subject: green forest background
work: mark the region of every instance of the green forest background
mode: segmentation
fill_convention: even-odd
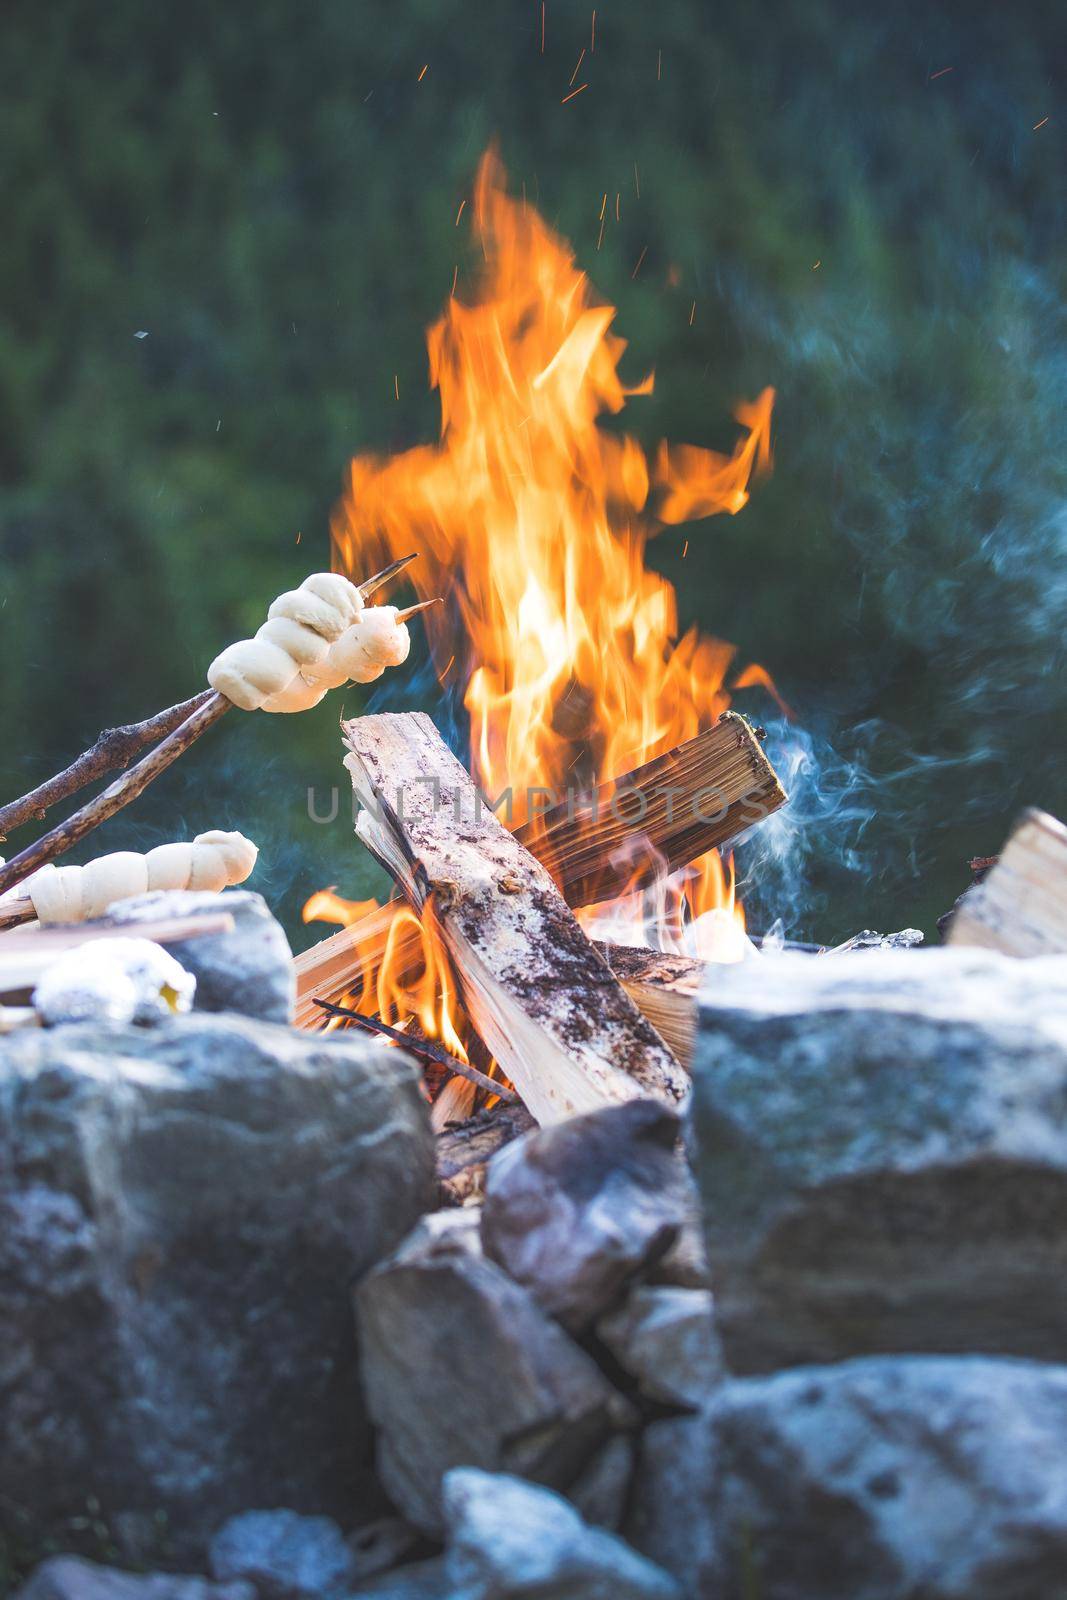
[[[353,452],[402,449],[437,432],[423,339],[460,263],[459,294],[470,263],[453,223],[482,151],[495,136],[511,175],[573,243],[630,342],[631,376],[656,368],[656,393],[629,406],[626,425],[640,436],[729,446],[733,401],[776,386],[776,470],[740,516],[664,532],[651,557],[680,587],[681,613],[770,667],[800,719],[771,733],[796,801],[743,856],[756,928],[780,914],[792,934],[836,940],[863,926],[932,925],[967,880],[966,857],[995,851],[1021,803],[1067,810],[1063,654],[1067,537],[1063,66],[1067,20],[1061,5],[800,3],[723,8],[688,0],[599,4],[591,53],[591,4],[556,0],[540,2],[317,0],[171,6],[8,0],[2,20],[0,329],[0,795],[17,794],[78,752],[102,726],[132,720],[195,692],[220,645],[255,629],[272,595],[328,562],[328,516]],[[338,694],[303,718],[231,717],[82,854],[228,825],[249,833],[263,850],[254,880],[296,932],[303,897],[326,882],[361,896],[376,880],[347,826],[310,823],[306,790],[339,784]],[[622,197],[596,252],[602,193]],[[397,694],[431,705],[416,666]],[[740,706],[765,720],[775,707],[752,690]],[[583,93],[562,104],[581,48]]]

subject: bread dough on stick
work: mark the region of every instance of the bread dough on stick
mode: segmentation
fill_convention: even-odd
[[[214,830],[199,835],[190,843],[174,843],[158,846],[146,854],[119,851],[98,858],[82,866],[45,866],[19,887],[20,895],[30,900],[41,924],[74,923],[101,916],[112,903],[157,890],[195,889],[215,892],[244,881],[250,875],[258,855],[257,847],[240,833]]]

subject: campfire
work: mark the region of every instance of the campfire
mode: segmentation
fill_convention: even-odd
[[[361,837],[400,881],[405,896],[381,906],[317,892],[304,907],[304,919],[340,922],[346,930],[299,959],[298,1021],[321,1026],[320,1000],[402,1031],[409,1041],[438,1041],[462,1064],[523,1077],[523,1066],[501,1036],[485,1056],[501,995],[487,999],[472,944],[443,900],[445,883],[473,896],[494,869],[500,899],[484,901],[477,951],[490,968],[500,941],[517,938],[516,971],[533,962],[546,989],[591,1020],[612,949],[589,939],[655,950],[658,959],[626,956],[623,986],[638,999],[651,987],[661,1021],[663,985],[695,981],[694,961],[739,960],[751,952],[731,856],[720,853],[786,799],[752,727],[729,709],[736,690],[758,686],[778,698],[763,666],[736,668],[733,648],[692,628],[680,637],[675,589],[646,565],[647,543],[666,525],[742,509],[755,479],[770,468],[771,389],[737,411],[742,434],[730,457],[691,445],[663,445],[653,454],[602,423],[653,382],[627,386],[619,371],[626,344],[568,247],[527,203],[509,197],[498,161],[489,153],[478,173],[471,216],[485,271],[470,301],[454,293],[428,337],[431,379],[441,398],[441,441],[388,460],[356,458],[333,528],[336,563],[353,576],[418,549],[410,574],[421,599],[447,598],[424,619],[443,704],[460,705],[468,732],[462,776],[432,729],[409,717],[362,719],[345,726],[354,783],[368,807]],[[412,805],[418,787],[449,796],[423,817],[417,852],[428,882],[404,883],[403,859],[416,847],[395,795],[400,780]],[[470,1111],[479,1087],[469,1079],[441,1088],[436,1118]],[[525,916],[520,936],[513,910],[547,894],[552,883],[575,914]],[[636,1060],[655,1050],[610,982]],[[327,1027],[354,1022],[335,1009]],[[591,1097],[625,1092],[616,1082]],[[467,835],[480,812],[477,842]]]

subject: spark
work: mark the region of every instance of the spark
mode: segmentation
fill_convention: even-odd
[[[818,269],[821,264],[821,258],[819,258],[812,266],[811,270],[813,271]]]
[[[450,298],[454,297],[458,279],[458,262],[454,268],[454,272],[450,294]]]
[[[418,76],[418,82],[421,82],[425,76],[428,70],[428,64],[424,64]]]
[[[595,53],[595,40],[596,18],[596,9],[592,9],[591,32],[591,36],[590,53]]]
[[[604,217],[602,211],[600,222],[600,228],[597,245],[596,247],[598,252],[601,248],[604,233],[605,223]]]
[[[617,191],[616,199],[615,214],[617,223],[620,221],[620,195]]]
[[[689,325],[693,326],[695,318],[696,304],[695,299],[692,304],[689,319]]]
[[[681,559],[685,559],[689,546],[689,541],[690,540],[686,539],[683,546],[682,555]]]
[[[954,66],[949,66],[938,71],[930,75],[927,82],[931,82],[941,77],[954,71]]]
[[[574,81],[586,52],[583,46],[579,56],[574,70],[569,81],[569,85],[573,85]]]
[[[1033,131],[1037,131],[1046,124],[1050,120],[1048,116],[1046,116],[1033,126]]]
[[[394,387],[396,399],[399,400],[399,394],[398,375],[394,373]]]
[[[607,199],[607,193],[605,192],[602,198],[602,203],[599,215],[599,220],[603,221],[605,215]]]
[[[441,674],[441,682],[446,677],[456,658],[454,653]]]
[[[634,174],[636,198],[640,200],[640,193],[638,169],[636,161],[634,163]]]
[[[296,535],[295,541],[298,546],[301,543],[302,537],[302,531],[298,531]]]
[[[466,202],[465,197],[460,204],[456,215],[455,226],[458,227]]]
[[[561,104],[565,104],[583,91],[589,84],[584,83],[577,88],[572,90],[562,98]]]
[[[541,11],[541,53],[543,54],[545,50],[545,26],[546,22],[545,11],[545,0],[542,0]]]
[[[662,55],[662,49],[659,49],[657,53],[657,81],[661,81]]]
[[[647,245],[642,249],[631,275],[632,279],[636,278],[647,252]]]

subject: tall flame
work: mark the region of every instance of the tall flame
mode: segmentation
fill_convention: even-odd
[[[528,204],[508,197],[499,160],[489,151],[478,169],[471,214],[485,272],[470,304],[452,295],[428,336],[431,384],[441,395],[441,441],[387,459],[357,456],[332,528],[336,566],[355,575],[415,548],[422,558],[411,571],[421,596],[446,595],[450,603],[425,614],[435,667],[443,686],[464,685],[472,774],[491,797],[511,786],[519,823],[530,788],[562,789],[611,779],[699,733],[728,708],[734,647],[690,629],[680,638],[673,585],[644,566],[647,542],[666,525],[742,509],[753,479],[770,468],[771,389],[736,410],[744,432],[731,456],[690,445],[661,446],[651,456],[631,437],[601,427],[600,418],[619,413],[630,396],[651,392],[652,379],[628,388],[618,372],[626,342],[611,331],[616,310],[598,300],[569,248]],[[744,927],[731,876],[713,852],[665,889],[663,928],[683,931],[715,907]],[[632,895],[609,910],[614,926],[634,921],[639,903]],[[762,668],[750,667],[734,683],[772,684]],[[721,928],[711,946],[696,953],[722,954]],[[455,1029],[453,1017],[438,1016],[437,1030]]]

